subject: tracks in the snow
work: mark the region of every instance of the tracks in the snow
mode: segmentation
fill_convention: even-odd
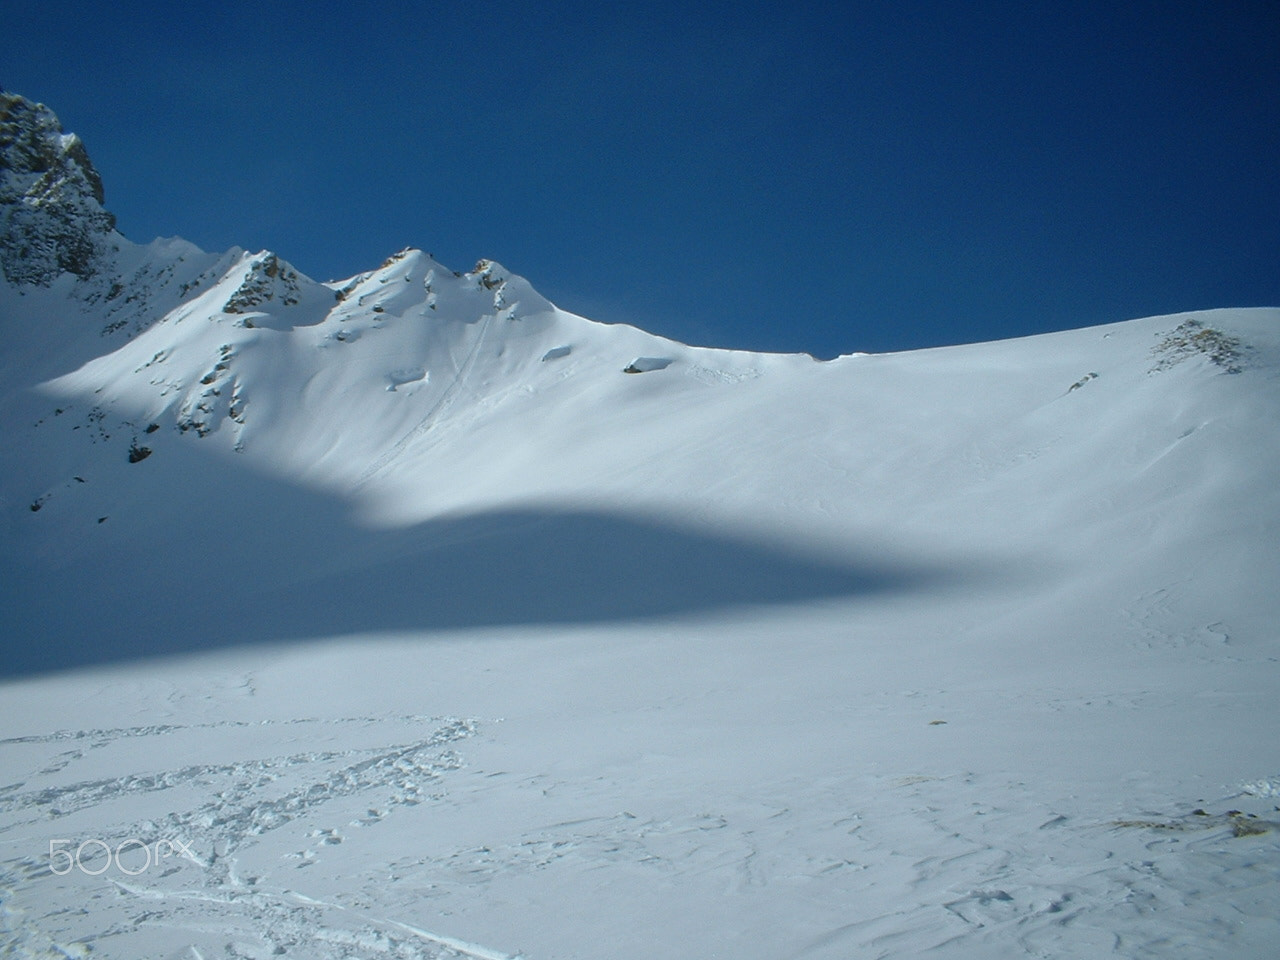
[[[7,771],[26,761],[29,771],[17,782],[0,786],[0,955],[18,958],[53,956],[222,956],[238,958],[293,956],[330,960],[349,957],[507,959],[509,955],[405,923],[403,919],[300,894],[317,865],[336,854],[328,872],[342,871],[341,843],[397,813],[446,796],[445,777],[464,765],[456,745],[477,733],[478,721],[462,718],[414,716],[364,717],[257,722],[233,721],[60,731],[0,740]]]

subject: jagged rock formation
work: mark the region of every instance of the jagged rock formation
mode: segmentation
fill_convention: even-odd
[[[298,273],[272,253],[265,253],[253,262],[248,276],[223,307],[224,313],[241,314],[251,312],[268,301],[277,300],[284,306],[296,305],[299,301],[300,284]]]
[[[96,263],[115,227],[115,217],[105,209],[102,182],[78,136],[64,133],[56,115],[45,106],[8,92],[0,92],[0,269],[11,283],[47,285],[64,271],[85,279],[94,273]]]

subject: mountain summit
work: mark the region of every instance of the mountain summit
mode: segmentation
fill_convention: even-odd
[[[64,271],[84,278],[93,272],[95,260],[115,228],[115,217],[105,209],[102,181],[77,135],[64,133],[56,115],[48,108],[11,93],[0,92],[0,268],[11,283],[46,285]]]

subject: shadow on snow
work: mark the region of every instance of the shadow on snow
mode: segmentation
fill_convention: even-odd
[[[353,522],[348,503],[206,458],[177,441],[123,474],[125,488],[109,521],[99,524],[86,511],[50,511],[17,518],[26,531],[0,561],[5,656],[0,678],[162,655],[345,634],[633,621],[747,605],[771,605],[919,590],[959,578],[954,571],[884,559],[839,560],[804,555],[756,541],[614,512],[578,510],[508,510],[432,520],[405,528],[372,531]],[[70,546],[67,556],[40,555],[49,533]]]

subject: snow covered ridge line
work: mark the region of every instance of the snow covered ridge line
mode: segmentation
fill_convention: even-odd
[[[340,328],[327,330],[328,341],[348,344],[367,332],[363,325],[346,324],[365,312],[384,316],[448,316],[469,324],[488,313],[509,322],[558,311],[523,280],[492,260],[482,259],[467,273],[444,267],[411,246],[386,259],[380,267],[345,280],[320,283],[301,274],[272,251],[250,254],[237,248],[220,255],[207,254],[180,240],[158,241],[142,247],[132,243],[115,231],[115,218],[103,209],[103,184],[78,137],[64,133],[52,110],[13,94],[0,95],[0,172],[0,272],[22,293],[49,286],[63,274],[76,278],[74,296],[104,315],[103,336],[134,337],[158,321],[234,318],[233,327],[290,331],[335,320]],[[1239,369],[1242,346],[1238,338],[1192,324],[1169,334],[1153,369],[1165,369],[1199,352],[1232,373]],[[673,343],[673,352],[634,354],[617,362],[626,373],[657,372],[677,362],[688,349]],[[207,420],[213,405],[194,399],[188,429]],[[396,392],[400,379],[419,368],[400,366],[387,372],[386,390]],[[565,357],[573,344],[550,343],[543,355],[545,360]],[[735,380],[743,374],[709,366],[708,376]],[[448,281],[462,281],[463,297]]]

